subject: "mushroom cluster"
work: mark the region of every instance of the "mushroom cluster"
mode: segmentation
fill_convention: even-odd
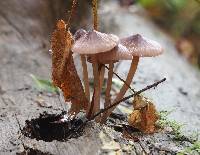
[[[74,36],[75,41],[72,47],[72,52],[80,54],[83,70],[83,78],[86,98],[91,102],[87,112],[89,118],[100,110],[100,96],[104,78],[105,69],[105,65],[109,65],[108,77],[105,98],[104,108],[122,99],[129,87],[126,85],[130,85],[135,74],[140,57],[153,57],[162,54],[163,50],[160,44],[152,40],[145,38],[138,34],[130,36],[125,38],[119,39],[116,35],[103,33],[96,31],[97,30],[86,31],[82,29],[79,29]],[[115,98],[112,102],[110,93],[112,84],[113,71],[114,65],[113,64],[121,60],[132,60],[130,68],[126,79],[124,84]],[[89,85],[87,65],[86,61],[92,63],[94,80],[94,89],[92,99],[90,96],[90,90]],[[97,121],[105,122],[106,118],[110,115],[112,111],[115,107],[114,107],[103,114]]]

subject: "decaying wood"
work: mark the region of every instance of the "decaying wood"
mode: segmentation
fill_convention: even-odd
[[[144,151],[159,154],[166,152],[170,154],[175,153],[182,148],[183,143],[178,142],[174,143],[170,137],[164,133],[158,133],[151,135],[139,136],[141,144],[132,140],[125,140],[121,132],[116,131],[119,127],[103,125],[103,127],[93,123],[87,125],[84,135],[76,139],[71,139],[65,142],[56,141],[46,142],[41,140],[31,139],[22,135],[15,117],[17,117],[22,128],[24,127],[25,121],[38,117],[40,113],[47,112],[57,114],[61,113],[63,109],[60,105],[61,103],[65,109],[69,109],[68,105],[64,103],[64,97],[58,95],[44,92],[40,93],[34,89],[34,84],[29,75],[32,74],[37,75],[45,79],[50,79],[51,67],[51,63],[50,58],[47,53],[50,48],[49,41],[50,35],[55,24],[56,19],[60,19],[65,15],[66,11],[65,7],[68,6],[66,0],[59,0],[55,1],[49,0],[36,1],[30,0],[8,0],[4,1],[0,1],[0,31],[1,35],[0,40],[0,105],[0,154],[14,154],[24,151],[23,143],[27,147],[51,154],[81,155],[96,154],[105,154],[110,152],[114,153],[119,152],[128,152],[134,154],[140,154]],[[164,76],[161,72],[165,68],[172,68],[176,71],[176,75],[168,71],[168,76],[171,81],[167,83],[168,87],[164,87],[162,91],[158,90],[160,92],[158,100],[152,92],[152,97],[157,99],[156,102],[163,105],[181,102],[181,106],[185,105],[186,107],[179,108],[188,116],[187,109],[195,111],[192,117],[185,119],[191,122],[191,126],[194,127],[194,122],[199,126],[197,122],[199,107],[193,109],[195,100],[200,101],[197,87],[199,83],[199,74],[188,66],[183,60],[174,53],[171,55],[165,54],[159,64],[161,68],[153,69],[149,69],[150,65],[146,67],[149,71],[142,72],[136,80],[140,88],[141,81],[145,81],[142,85],[143,86]],[[120,25],[118,18],[121,17],[126,21],[126,17],[131,17],[131,19],[137,19],[141,26],[146,28],[149,32],[156,31],[148,22],[141,20],[141,16],[133,17],[132,13],[121,11],[119,7],[118,10],[102,16],[101,19],[105,20],[111,16],[117,15],[121,12],[129,16],[121,15],[117,17],[116,22],[121,28],[116,32],[128,31],[127,24]],[[186,96],[181,95],[176,89],[184,84],[188,86],[192,87],[193,91]],[[38,98],[43,100],[47,107],[42,107],[37,104]],[[161,37],[167,45],[171,46],[171,43],[162,33]],[[177,76],[179,80],[185,77],[181,83],[177,81]],[[171,98],[166,100],[164,93]],[[131,33],[134,28],[133,23],[130,30]],[[88,8],[87,4],[81,8]],[[188,78],[193,77],[191,80],[184,80]],[[139,27],[136,23],[135,30]],[[156,60],[153,66],[158,63]],[[173,87],[169,84],[173,82]],[[189,69],[190,75],[187,74]],[[187,100],[187,104],[183,103]],[[88,23],[84,21],[82,23]]]

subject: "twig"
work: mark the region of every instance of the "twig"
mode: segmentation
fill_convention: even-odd
[[[92,121],[95,117],[96,117],[102,113],[103,113],[108,110],[115,106],[116,106],[120,103],[133,97],[138,95],[147,90],[155,87],[161,83],[167,80],[166,79],[165,77],[164,79],[163,79],[159,81],[154,83],[154,84],[146,86],[146,87],[138,91],[133,94],[123,98],[122,99],[107,107],[103,109],[102,109],[91,118]]]
[[[73,15],[74,14],[77,3],[77,0],[73,0],[71,9],[69,17],[67,22],[67,26],[70,27],[70,23]]]
[[[126,100],[128,100],[128,99],[138,95],[145,91],[158,86],[159,84],[167,80],[165,79],[167,78],[163,78],[163,79],[150,85],[149,85],[142,89],[138,91],[133,94],[126,97],[122,99],[107,107],[103,109],[102,109],[94,115],[89,119],[88,119],[84,122],[78,127],[74,129],[73,128],[74,133],[78,131],[83,127],[90,121],[94,119],[102,113],[103,113],[108,110],[115,106],[116,106],[120,103]],[[72,134],[68,137],[70,137],[74,134]]]
[[[98,10],[97,12],[98,8],[97,4],[98,6],[97,0],[92,0],[93,16],[93,23],[94,25],[93,26],[96,31],[98,28]]]
[[[132,88],[131,87],[131,86],[127,84],[125,80],[121,78],[118,74],[113,71],[113,73],[116,77],[117,75],[117,78],[121,80],[134,94],[135,92],[136,91]],[[109,70],[109,66],[108,68],[107,66],[103,64],[107,70]]]

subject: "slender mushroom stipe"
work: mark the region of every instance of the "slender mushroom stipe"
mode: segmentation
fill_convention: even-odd
[[[94,119],[98,122],[104,123],[114,109],[119,103],[148,89],[148,87],[136,93],[130,86],[138,65],[140,57],[153,57],[162,54],[163,50],[160,44],[152,40],[145,38],[138,34],[129,36],[125,38],[119,39],[116,35],[103,33],[98,31],[97,32],[98,26],[97,0],[92,0],[93,16],[93,30],[87,31],[83,29],[79,29],[72,38],[70,31],[70,22],[78,0],[73,0],[73,3],[70,15],[67,26],[63,20],[58,21],[56,30],[54,31],[51,42],[52,50],[52,62],[53,66],[52,77],[54,84],[62,89],[66,101],[71,101],[72,105],[69,113],[75,113],[74,118],[82,109],[86,111],[86,116],[89,120]],[[124,83],[122,87],[113,102],[111,98],[112,79],[114,74],[114,63],[115,63],[121,60],[132,60],[128,74],[125,81],[122,79]],[[81,62],[83,70],[83,80],[85,91],[84,90],[82,84],[75,67],[72,53],[80,54]],[[109,70],[108,75],[107,86],[105,95],[104,110],[100,110],[100,97],[103,84],[104,81],[105,67]],[[87,60],[92,63],[93,71],[94,83],[92,100],[90,104],[90,93],[88,73]],[[127,97],[123,98],[129,88],[135,93]],[[155,86],[166,79],[163,80],[150,87]],[[109,64],[109,68],[105,65],[105,64]]]
[[[72,52],[75,53],[84,54],[90,57],[91,57],[93,70],[94,82],[94,89],[95,91],[94,96],[95,94],[94,101],[95,102],[91,104],[94,104],[92,112],[94,115],[100,108],[100,92],[101,94],[100,85],[100,76],[99,71],[98,69],[100,64],[97,60],[97,54],[109,51],[118,45],[119,41],[119,38],[116,36],[115,35],[102,33],[95,30],[91,30],[93,31],[86,32],[84,35],[80,35],[76,41],[75,42],[72,48]]]
[[[111,101],[111,94],[110,94],[112,86],[112,79],[113,75],[114,63],[110,62],[109,66],[108,77],[107,85],[105,95],[105,101],[104,108],[108,107],[109,105],[110,107]],[[107,110],[103,115],[101,121],[107,119],[105,118],[107,115]]]
[[[85,94],[89,102],[90,100],[90,93],[89,82],[88,71],[87,66],[86,59],[84,55],[79,56],[81,57],[81,62],[83,70],[83,79],[85,90]]]
[[[82,54],[80,55],[81,61],[83,72],[83,81],[85,90],[85,94],[89,102],[90,100],[90,91],[89,84],[88,71],[87,66],[86,59],[85,55]],[[79,31],[78,29],[74,35],[74,40],[78,40],[79,38],[87,33],[84,29],[79,29]]]
[[[114,63],[120,60],[132,60],[132,56],[129,51],[126,47],[120,44],[117,45],[119,46],[117,46],[111,50],[107,52],[101,53],[96,54],[96,59],[98,63],[104,64],[108,64],[110,65],[112,70],[110,70],[108,77],[108,82],[106,91],[106,95],[105,102],[106,100],[104,107],[107,107],[110,103],[110,92],[112,84],[113,72]],[[103,114],[103,118],[102,120],[106,119],[106,114]],[[89,56],[89,62],[92,62],[92,60]]]
[[[155,41],[145,38],[138,34],[124,38],[120,39],[120,43],[126,47],[132,55],[133,57],[130,68],[128,74],[128,75],[124,84],[120,90],[116,98],[115,98],[113,102],[116,102],[123,98],[128,89],[127,85],[126,84],[130,85],[131,83],[137,68],[139,62],[139,58],[142,57],[154,57],[163,53],[163,49],[160,44]],[[110,109],[105,118],[107,118],[111,113],[114,109],[116,107],[112,107],[114,108]],[[106,121],[105,119],[101,121]]]

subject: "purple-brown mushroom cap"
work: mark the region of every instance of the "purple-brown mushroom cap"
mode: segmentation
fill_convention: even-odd
[[[78,40],[79,38],[87,33],[87,31],[81,28],[82,29],[78,29],[75,33],[74,36],[74,40]]]
[[[99,32],[95,30],[92,30],[83,35],[77,40],[75,42],[72,48],[72,52],[82,54],[95,54],[104,52],[108,51],[112,49],[116,46],[117,46],[119,42],[119,38],[116,36],[112,34],[107,34]]]
[[[141,36],[142,35],[137,34],[124,38],[120,39],[120,43],[129,49],[129,50],[133,56],[146,57],[152,57],[157,56],[163,53],[163,49],[161,45],[155,41],[151,40]]]
[[[97,62],[104,64],[109,64],[111,62],[116,62],[120,60],[132,60],[132,56],[129,51],[126,47],[120,44],[117,44],[119,45],[115,47],[111,50],[106,52],[96,54],[96,58]],[[92,62],[91,58],[90,60],[90,55],[88,58],[89,63],[90,62]]]

